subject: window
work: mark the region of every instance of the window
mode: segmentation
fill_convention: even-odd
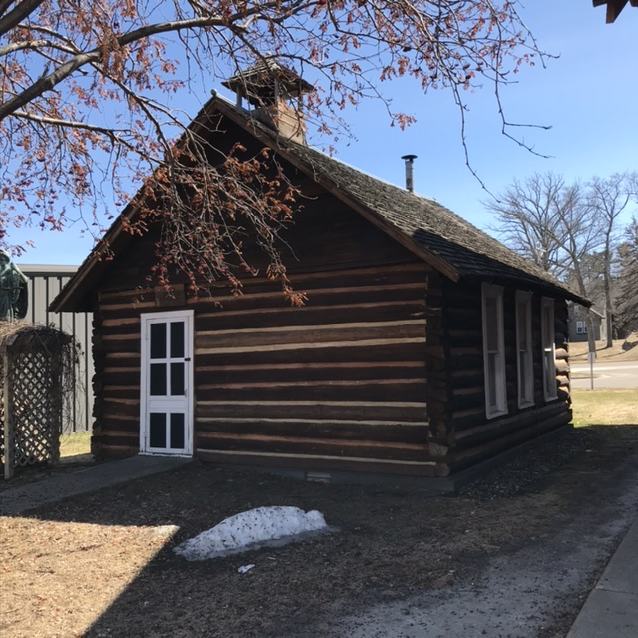
[[[587,332],[587,326],[585,321],[576,321],[576,333],[579,334],[586,334]]]
[[[507,413],[504,344],[503,315],[503,287],[483,284],[482,291],[483,354],[484,362],[486,417],[491,418]]]
[[[557,388],[555,358],[554,308],[554,303],[553,299],[547,298],[542,298],[541,303],[541,332],[542,346],[543,368],[543,381],[544,397],[546,401],[552,400],[557,398]]]
[[[518,407],[522,408],[533,405],[533,370],[532,347],[532,326],[531,293],[527,292],[517,291],[516,296],[516,336],[517,358],[518,392]]]

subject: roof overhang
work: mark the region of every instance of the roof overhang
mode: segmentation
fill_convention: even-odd
[[[632,7],[638,7],[638,0],[593,0],[593,6],[597,7],[602,5],[606,5],[606,23],[613,23],[617,18],[628,3],[629,1]]]

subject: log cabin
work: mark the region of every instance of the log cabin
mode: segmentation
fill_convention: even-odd
[[[239,297],[220,287],[214,297],[188,294],[178,284],[172,297],[145,283],[153,257],[153,232],[140,238],[124,231],[120,216],[105,235],[114,258],[102,260],[97,246],[52,303],[51,311],[93,312],[94,404],[93,453],[100,458],[139,454],[195,456],[212,462],[281,471],[316,480],[366,480],[386,477],[432,480],[460,473],[534,438],[568,426],[571,420],[567,333],[567,301],[589,306],[588,301],[443,206],[369,175],[306,145],[304,125],[286,101],[295,90],[283,76],[275,100],[251,109],[251,95],[242,91],[243,83],[225,83],[238,94],[235,104],[215,93],[190,126],[206,121],[217,148],[229,148],[238,141],[248,149],[270,148],[308,197],[287,232],[286,266],[293,285],[308,295],[302,308],[289,306],[276,283],[263,276],[247,277]],[[121,215],[131,215],[132,203]]]

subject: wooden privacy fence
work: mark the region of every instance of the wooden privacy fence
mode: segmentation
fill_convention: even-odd
[[[0,445],[5,478],[10,478],[15,467],[54,461],[58,459],[65,399],[74,382],[72,378],[75,365],[75,349],[71,337],[56,329],[44,326],[32,326],[21,323],[13,324],[0,324],[0,368],[2,372],[0,421],[1,425]]]
[[[62,428],[63,433],[91,431],[92,427],[92,414],[93,400],[92,379],[94,372],[93,361],[91,349],[92,313],[55,313],[48,310],[50,304],[77,269],[77,266],[19,264],[19,267],[29,280],[29,308],[25,320],[32,324],[52,325],[70,335],[79,346],[79,350],[74,374],[75,382],[71,398],[64,409]]]

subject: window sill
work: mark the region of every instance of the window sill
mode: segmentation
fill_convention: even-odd
[[[508,410],[506,409],[501,411],[490,413],[486,412],[485,414],[487,420],[491,420],[508,414]]]

